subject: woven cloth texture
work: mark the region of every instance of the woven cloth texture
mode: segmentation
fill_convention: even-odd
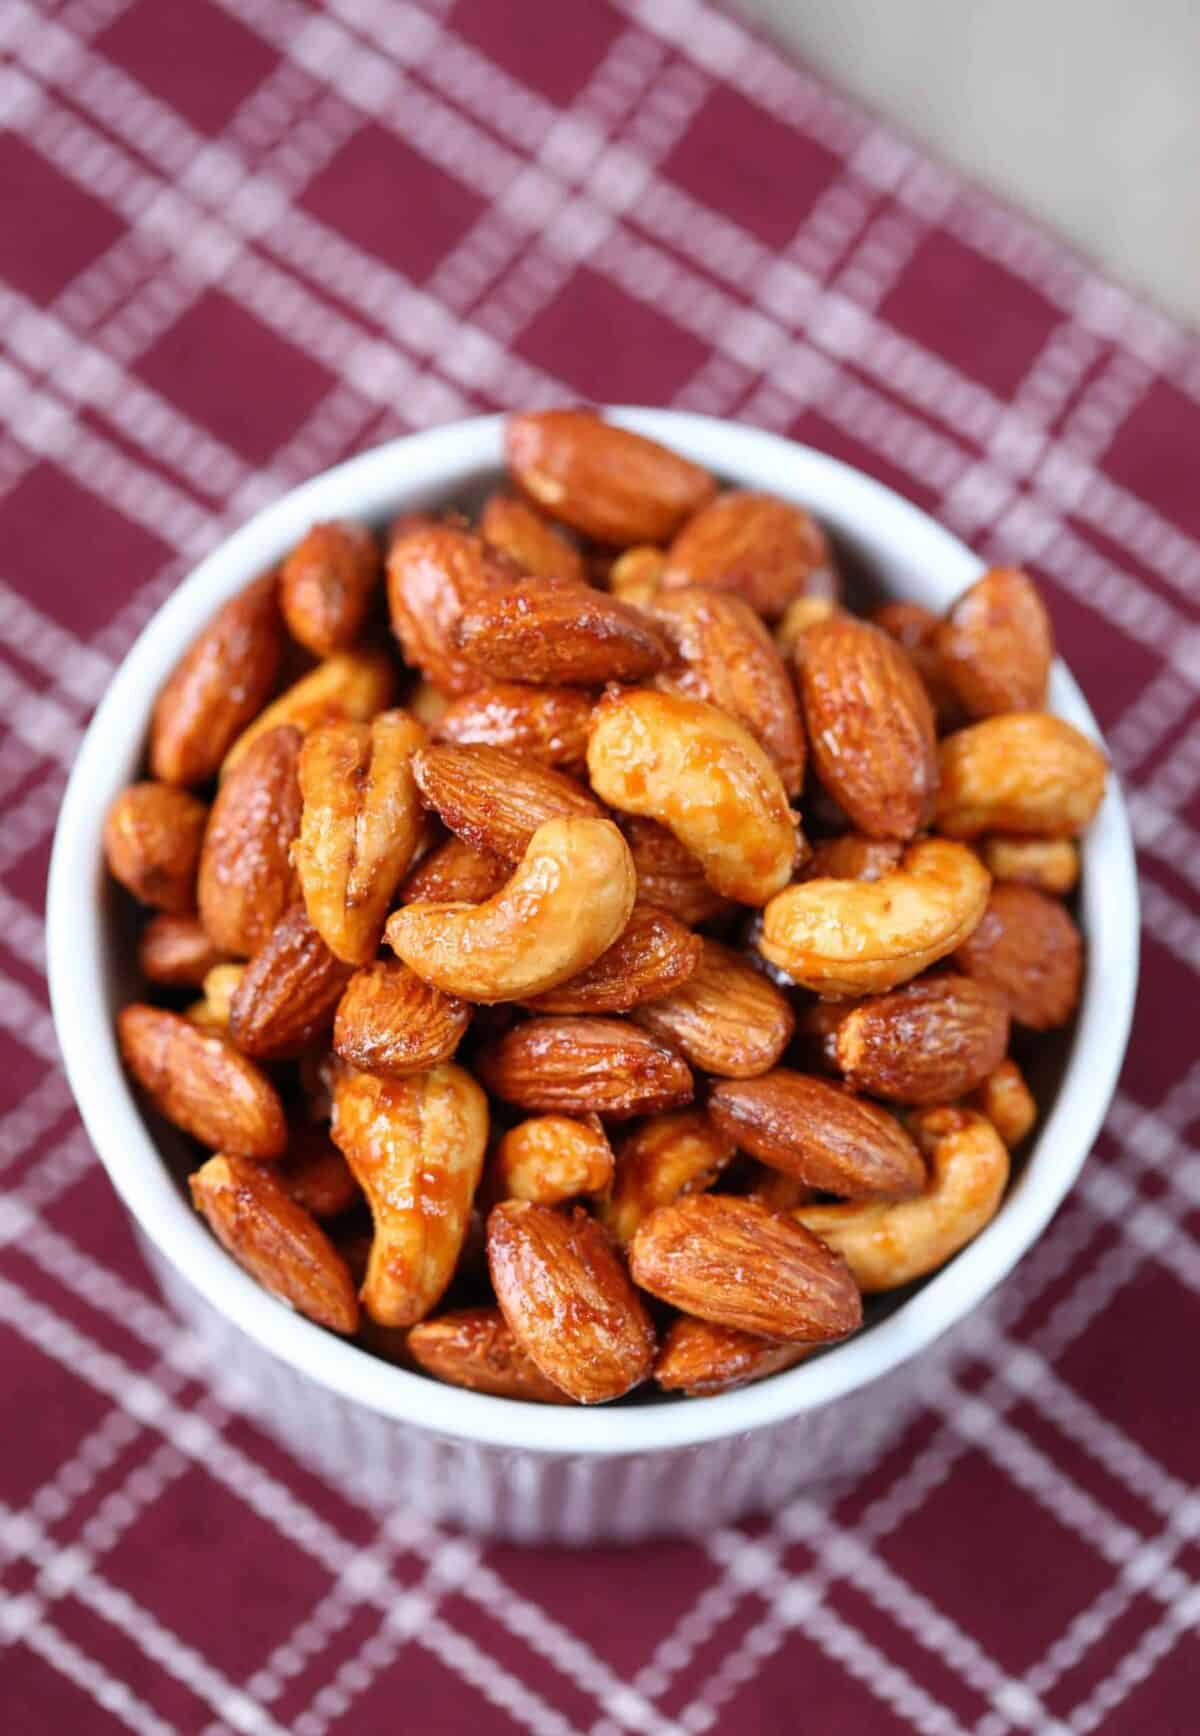
[[[0,1170],[0,1327],[6,1403],[0,1450],[0,1698],[5,1732],[326,1734],[414,1727],[426,1732],[842,1733],[1182,1732],[1196,1729],[1200,1552],[1194,1347],[1200,1324],[1200,1076],[1196,1037],[1200,960],[1200,344],[807,74],[731,17],[689,0],[555,0],[553,5],[395,0],[9,0],[0,17]],[[748,420],[845,458],[926,507],[989,558],[1024,563],[1037,577],[1130,796],[1143,880],[1143,977],[1134,1039],[1108,1124],[1069,1203],[970,1333],[926,1410],[856,1481],[696,1542],[576,1554],[482,1545],[405,1512],[380,1514],[298,1464],[251,1422],[162,1303],[71,1105],[47,1009],[42,901],[55,812],[87,718],[133,635],[198,558],[269,499],[349,453],[405,431],[480,411],[582,398],[670,405]]]

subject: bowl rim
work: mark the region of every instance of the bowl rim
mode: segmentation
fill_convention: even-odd
[[[67,1077],[92,1143],[137,1226],[187,1282],[260,1346],[347,1400],[435,1435],[516,1450],[584,1457],[667,1451],[746,1433],[821,1407],[897,1369],[967,1314],[1006,1275],[1042,1232],[1083,1166],[1108,1107],[1128,1041],[1138,971],[1138,906],[1135,864],[1125,804],[1115,776],[1083,845],[1081,902],[1089,961],[1072,1047],[1053,1106],[998,1214],[978,1237],[870,1330],[788,1371],[724,1395],[627,1408],[548,1407],[470,1392],[388,1364],[311,1323],[261,1289],[219,1247],[171,1179],[121,1067],[108,1000],[102,826],[110,799],[140,766],[151,705],[178,657],[222,601],[278,558],[316,519],[359,515],[371,519],[432,499],[500,466],[505,416],[494,413],[422,431],[365,451],[292,490],[254,516],[204,558],[149,620],[113,677],[80,746],[57,822],[48,882],[47,943],[51,1004]],[[764,430],[692,413],[620,405],[604,409],[610,419],[658,438],[736,483],[790,495],[836,528],[871,525],[914,595],[939,606],[985,569],[983,561],[915,504],[836,458]],[[1101,742],[1098,726],[1070,672],[1056,659],[1049,707]]]

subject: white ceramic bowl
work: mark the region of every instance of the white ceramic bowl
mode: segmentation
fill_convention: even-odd
[[[1122,798],[1114,783],[1085,842],[1080,912],[1088,941],[1088,974],[1068,1064],[1033,1148],[997,1217],[970,1246],[889,1315],[841,1347],[755,1386],[712,1398],[588,1410],[528,1405],[460,1390],[387,1365],[297,1316],[244,1275],[214,1241],[170,1176],[122,1071],[114,1038],[114,1013],[133,990],[132,965],[116,941],[102,855],[102,825],[110,801],[140,770],[152,701],[176,662],[220,603],[280,557],[317,520],[344,516],[372,521],[469,494],[494,477],[502,461],[502,417],[486,417],[439,428],[370,451],[303,485],[257,516],[208,557],[152,619],[119,669],[86,735],[61,809],[48,887],[49,974],[54,1014],[69,1079],[91,1139],[137,1226],[146,1254],[170,1297],[226,1368],[243,1374],[267,1425],[299,1453],[351,1487],[391,1502],[407,1500],[481,1530],[523,1538],[574,1541],[690,1530],[777,1502],[797,1487],[853,1467],[902,1421],[919,1394],[917,1355],[982,1300],[1034,1242],[1074,1180],[1101,1124],[1125,1049],[1136,982],[1138,920],[1133,856]],[[980,562],[965,546],[910,503],[842,463],[764,432],[695,415],[631,408],[612,417],[663,441],[731,480],[805,503],[892,593],[940,609],[979,573]],[[1095,738],[1098,728],[1073,678],[1059,662],[1050,685],[1052,708]]]

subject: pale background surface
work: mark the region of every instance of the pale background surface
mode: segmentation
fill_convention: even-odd
[[[735,0],[744,12],[761,20],[812,64],[957,165],[1057,229],[1130,287],[1144,290],[1178,316],[1200,325],[1200,0]]]

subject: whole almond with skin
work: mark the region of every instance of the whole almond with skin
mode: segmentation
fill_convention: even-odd
[[[657,687],[714,703],[744,724],[776,765],[788,795],[795,796],[803,785],[806,756],[805,740],[794,685],[766,627],[751,607],[735,594],[691,587],[661,592],[649,610],[675,652],[675,661],[655,679]]]
[[[347,521],[316,524],[289,555],[281,568],[279,585],[280,607],[293,639],[320,658],[350,647],[365,622],[382,566],[380,552],[374,536],[365,526]]]
[[[776,1063],[790,1040],[795,1021],[790,1004],[777,987],[730,948],[705,937],[698,966],[680,987],[634,1010],[632,1017],[639,1026],[677,1048],[692,1066],[718,1076],[745,1078],[764,1073]]]
[[[525,501],[511,494],[495,493],[489,497],[480,516],[479,531],[486,542],[506,555],[521,569],[536,576],[568,579],[582,584],[587,582],[586,567],[578,549],[558,527],[552,524]]]
[[[838,1067],[852,1088],[897,1102],[916,1106],[949,1102],[975,1089],[1000,1064],[1008,1048],[1009,1026],[1008,1005],[1004,995],[987,984],[956,973],[942,972],[914,981],[890,993],[865,1000],[848,1010],[838,1024],[833,1046]]]
[[[293,1119],[290,1125],[287,1156],[273,1171],[290,1197],[318,1220],[336,1219],[363,1202],[362,1193],[342,1154],[332,1142],[326,1127],[312,1125]]]
[[[277,601],[277,578],[273,571],[257,580],[227,602],[191,646],[159,695],[151,720],[149,754],[152,776],[172,784],[199,785],[208,782],[216,773],[234,740],[264,706],[275,684],[285,639]]]
[[[360,1070],[398,1079],[452,1058],[469,1026],[472,1010],[469,1004],[422,981],[409,967],[398,960],[376,960],[353,973],[337,1008],[333,1041],[336,1054]]]
[[[654,441],[579,410],[547,410],[509,416],[504,444],[509,467],[520,488],[548,515],[599,541],[622,547],[645,542],[662,543],[712,496],[715,484],[706,471]]]
[[[934,642],[944,676],[949,681],[964,712],[973,719],[1006,712],[1039,710],[1044,704],[1054,649],[1051,622],[1033,581],[1020,569],[998,568],[987,572],[956,601],[939,627]]]
[[[1072,725],[1050,713],[1026,711],[992,716],[945,737],[940,746],[940,781],[934,825],[949,837],[970,839],[989,832],[1008,831],[1046,838],[1070,838],[1082,832],[1094,817],[1104,794],[1108,766],[1101,750]]]
[[[759,613],[771,621],[779,617],[793,599],[807,594],[835,599],[839,588],[827,540],[817,522],[802,508],[771,494],[735,489],[720,495],[687,522],[670,546],[662,582],[666,589],[697,585],[736,592]]]
[[[496,1396],[536,1403],[569,1404],[568,1395],[550,1382],[519,1344],[498,1307],[476,1307],[449,1311],[432,1317],[408,1329],[407,1350],[424,1372],[445,1383]]]
[[[332,1025],[335,1011],[353,968],[336,959],[312,925],[302,903],[297,903],[282,916],[241,975],[230,1002],[230,1034],[241,1051],[263,1061],[295,1056]]]
[[[611,1402],[649,1378],[653,1367],[656,1336],[650,1318],[603,1229],[579,1207],[571,1213],[525,1201],[509,1200],[494,1206],[487,1223],[488,1266],[499,1305],[516,1340],[546,1377],[580,1404]]]
[[[225,1249],[259,1284],[302,1314],[333,1331],[349,1335],[358,1326],[358,1305],[349,1268],[315,1220],[289,1195],[274,1173],[243,1157],[223,1153],[211,1158],[188,1179],[193,1202]]]
[[[1079,1001],[1083,968],[1083,943],[1078,928],[1060,901],[1032,887],[1009,882],[994,886],[981,921],[955,953],[955,963],[973,979],[996,990],[1007,1004],[1015,1021],[1037,1031],[1048,1030],[1068,1023]]]
[[[298,774],[304,804],[294,856],[301,889],[311,921],[335,955],[349,964],[363,964],[375,955],[392,898],[422,839],[425,819],[414,774],[414,755],[427,739],[423,727],[402,710],[377,714],[370,724],[345,722],[323,725],[308,734],[300,754]]]
[[[682,1194],[707,1190],[736,1153],[733,1142],[702,1109],[692,1108],[651,1116],[627,1133],[617,1149],[613,1186],[598,1208],[602,1220],[621,1245],[628,1244],[643,1218],[658,1207],[669,1203]]]
[[[223,962],[224,956],[211,940],[197,916],[177,916],[161,913],[152,917],[142,932],[138,948],[138,967],[142,975],[152,982],[167,986],[200,987],[209,970]]]
[[[499,858],[485,855],[455,836],[451,836],[417,864],[403,881],[400,891],[400,902],[458,902],[481,903],[498,891],[509,879],[510,865]]]
[[[773,1214],[757,1201],[729,1195],[697,1194],[659,1208],[642,1222],[630,1246],[630,1272],[638,1286],[683,1311],[722,1326],[783,1342],[814,1344],[844,1337],[862,1324],[861,1297],[845,1263],[796,1221]]]
[[[711,887],[698,858],[663,825],[649,818],[625,817],[622,824],[638,876],[639,897],[647,904],[668,912],[686,926],[695,926],[732,911],[736,907]]]
[[[412,766],[423,800],[455,834],[480,853],[514,864],[524,856],[535,830],[548,820],[573,816],[604,816],[600,804],[579,781],[506,750],[480,746],[436,745],[415,753]]]
[[[496,1097],[519,1108],[580,1114],[594,1113],[620,1120],[679,1106],[690,1101],[695,1090],[690,1070],[676,1052],[648,1034],[618,1019],[579,1017],[537,1017],[520,1024],[480,1051],[476,1059],[477,1075]]]
[[[622,1012],[672,993],[692,976],[701,960],[703,940],[669,914],[646,904],[637,904],[619,938],[587,969],[556,988],[538,995],[526,1004],[534,1011],[565,1014]]]
[[[912,836],[929,816],[937,786],[937,747],[932,707],[918,676],[901,650],[883,632],[845,614],[813,627],[806,636],[801,681],[805,720],[816,769],[823,783],[859,830],[873,837],[906,839]]]
[[[118,1014],[117,1027],[120,1048],[125,1065],[160,1114],[208,1147],[259,1159],[278,1158],[286,1147],[287,1129],[279,1093],[254,1062],[242,1055],[222,1033],[205,1030],[179,1014],[133,1002]]]
[[[387,588],[393,632],[400,643],[407,663],[420,670],[427,680],[450,697],[464,694],[486,684],[487,678],[454,647],[452,632],[463,610],[489,590],[510,584],[520,576],[520,570],[503,554],[472,533],[448,524],[423,524],[404,532],[392,542],[387,561]]]
[[[797,876],[800,881],[828,878],[842,880],[876,881],[899,865],[904,848],[900,841],[870,838],[857,833],[846,833],[814,845],[812,853]]]
[[[653,1378],[664,1392],[682,1391],[687,1397],[708,1396],[730,1391],[796,1365],[809,1353],[809,1345],[782,1343],[684,1314],[672,1322],[661,1344]]]
[[[577,688],[554,686],[539,687],[512,682],[489,685],[450,703],[432,728],[434,740],[458,744],[478,744],[507,749],[552,767],[578,774],[586,769],[587,729],[593,702],[591,695]]]
[[[302,738],[298,729],[286,724],[260,735],[238,765],[223,779],[211,808],[200,860],[197,892],[200,916],[214,944],[227,954],[251,956],[264,944],[279,918],[299,898],[300,888],[290,853],[300,827],[301,799],[298,770]]]
[[[944,668],[938,642],[942,621],[933,612],[914,602],[893,599],[871,613],[870,621],[900,645],[911,661],[926,689],[940,730],[958,727],[963,721],[963,708]]]
[[[667,656],[663,640],[648,617],[630,604],[584,585],[552,585],[535,579],[493,591],[465,608],[452,631],[453,644],[470,662],[492,680],[522,680],[536,684],[599,687],[610,681],[631,682],[646,678],[662,668]]]
[[[104,829],[104,850],[111,874],[142,903],[179,917],[195,910],[197,868],[208,812],[205,804],[185,790],[166,783],[149,781],[130,785],[119,794],[108,811]]]
[[[896,1119],[878,1106],[827,1080],[781,1068],[752,1080],[722,1081],[711,1091],[708,1108],[710,1116],[738,1148],[822,1191],[848,1198],[905,1198],[919,1193],[925,1181],[924,1166],[917,1148]]]
[[[396,688],[395,672],[390,658],[384,652],[372,649],[353,649],[332,654],[289,688],[254,719],[233,744],[221,765],[221,776],[223,781],[261,735],[284,724],[297,728],[303,736],[319,725],[336,722],[366,722],[390,704]]]

